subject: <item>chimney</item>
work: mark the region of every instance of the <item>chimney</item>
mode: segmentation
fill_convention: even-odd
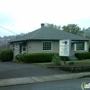
[[[41,23],[41,28],[44,27],[44,23]]]

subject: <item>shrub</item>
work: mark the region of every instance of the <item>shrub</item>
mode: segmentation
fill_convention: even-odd
[[[10,49],[4,49],[0,51],[0,60],[3,61],[12,61],[13,59],[13,51]]]
[[[80,60],[86,59],[90,59],[90,52],[82,52],[80,53],[75,53],[75,56]]]
[[[18,54],[15,56],[15,60],[19,61],[17,62],[22,62],[23,60],[24,55],[22,54]]]
[[[23,54],[16,56],[16,59],[21,62],[28,63],[33,63],[46,62],[51,62],[52,60],[52,56],[53,58],[54,53],[36,53],[32,54],[27,54],[21,55]]]
[[[55,54],[52,58],[52,62],[57,65],[61,64],[61,59],[59,55]]]

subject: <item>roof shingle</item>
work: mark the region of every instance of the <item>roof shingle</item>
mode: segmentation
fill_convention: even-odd
[[[45,27],[41,27],[41,28],[31,32],[25,35],[15,39],[15,40],[10,41],[12,42],[16,41],[29,40],[57,40],[64,39],[77,40],[90,40],[87,38],[83,37],[79,35],[72,34],[64,31],[52,28]]]

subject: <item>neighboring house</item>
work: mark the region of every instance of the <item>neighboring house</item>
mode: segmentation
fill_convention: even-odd
[[[13,50],[14,54],[14,56],[20,53],[59,53],[59,45],[60,47],[59,43],[60,45],[59,41],[63,39],[67,39],[71,40],[71,43],[70,56],[74,55],[77,52],[88,52],[88,48],[89,44],[88,46],[89,39],[88,39],[84,37],[73,34],[67,32],[52,28],[44,27],[44,24],[41,24],[41,28],[38,29],[25,35],[15,39],[11,41],[10,42],[10,46]]]

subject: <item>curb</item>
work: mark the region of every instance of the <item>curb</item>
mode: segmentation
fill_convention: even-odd
[[[0,82],[0,87],[10,86],[19,85],[29,84],[32,83],[32,84],[35,83],[46,82],[55,81],[62,80],[73,79],[80,78],[86,76],[90,76],[90,72],[86,72],[88,73],[79,73],[69,74],[65,74],[53,75],[43,76],[33,77],[29,77],[17,78],[5,79],[1,79]]]

